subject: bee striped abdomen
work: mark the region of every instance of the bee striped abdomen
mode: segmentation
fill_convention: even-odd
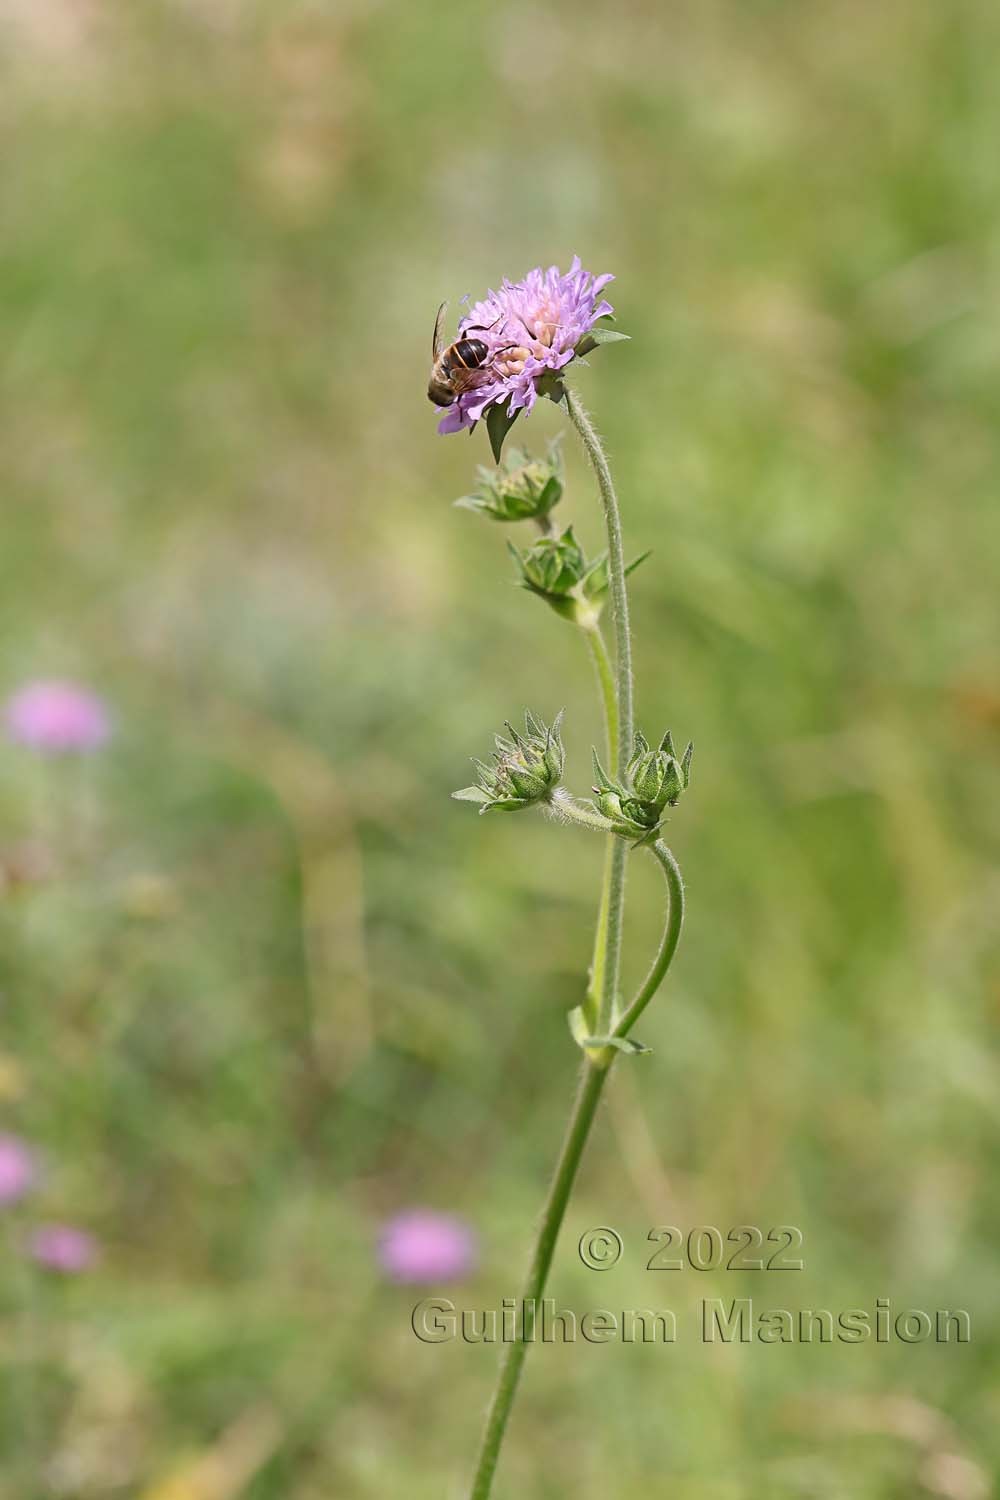
[[[488,345],[483,341],[478,339],[462,338],[452,345],[448,353],[449,359],[464,369],[477,369],[483,365],[488,355]]]

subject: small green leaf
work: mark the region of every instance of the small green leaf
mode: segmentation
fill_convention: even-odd
[[[489,796],[481,788],[471,786],[456,791],[451,794],[453,799],[482,804],[490,800]]]
[[[633,1037],[606,1036],[590,1036],[583,1039],[580,1044],[587,1048],[611,1048],[629,1055],[648,1055],[653,1050]]]
[[[629,340],[630,336],[606,327],[596,326],[582,337],[575,347],[575,354],[579,357],[584,356],[600,345]]]
[[[583,1047],[589,1035],[591,1029],[583,1006],[578,1006],[569,1011],[567,1018],[570,1031],[577,1044]]]
[[[520,407],[512,416],[509,411],[509,402],[495,403],[489,407],[486,417],[486,425],[492,452],[496,463],[500,463],[503,446],[508,433],[521,413]]]
[[[632,1037],[591,1035],[585,1006],[578,1006],[569,1012],[567,1017],[571,1034],[576,1042],[595,1065],[606,1068],[613,1061],[609,1053],[617,1051],[630,1056],[648,1054],[652,1049]]]
[[[628,576],[634,571],[646,560],[652,555],[652,549],[649,549],[626,566],[624,575]]]

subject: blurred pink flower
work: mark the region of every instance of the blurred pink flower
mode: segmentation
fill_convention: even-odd
[[[383,1269],[392,1280],[402,1283],[433,1283],[459,1279],[471,1272],[476,1260],[475,1236],[470,1226],[458,1218],[423,1209],[412,1209],[400,1213],[386,1223],[379,1240],[378,1255]]]
[[[14,741],[45,753],[87,752],[100,747],[110,737],[111,727],[108,712],[102,700],[83,686],[59,680],[37,680],[22,687],[7,700],[4,713],[8,735]]]
[[[0,1206],[15,1203],[29,1191],[37,1177],[37,1169],[33,1153],[20,1138],[10,1135],[2,1135],[0,1139]]]
[[[88,1270],[97,1258],[97,1244],[89,1234],[72,1226],[64,1224],[49,1224],[38,1227],[29,1241],[29,1253],[37,1263],[47,1268],[63,1274],[74,1274]]]

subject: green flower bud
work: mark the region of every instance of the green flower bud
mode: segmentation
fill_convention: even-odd
[[[693,746],[689,743],[680,761],[676,757],[669,731],[654,751],[641,733],[636,735],[634,750],[621,781],[615,782],[605,772],[595,751],[594,756],[595,778],[595,808],[617,825],[616,832],[639,841],[647,840],[657,832],[665,807],[674,805],[689,783]]]
[[[522,587],[542,598],[561,616],[586,629],[594,627],[599,620],[609,585],[606,552],[588,562],[570,526],[559,536],[544,536],[523,552],[508,542],[508,548],[518,568]],[[626,567],[626,577],[649,556],[648,551]]]
[[[533,459],[523,450],[512,448],[496,471],[481,467],[477,470],[478,484],[476,491],[455,501],[459,507],[477,511],[501,522],[512,522],[531,519],[543,520],[562,497],[563,478],[557,443],[552,443],[545,459]]]
[[[542,598],[563,617],[583,626],[592,626],[599,617],[607,584],[605,554],[588,563],[570,525],[561,536],[544,536],[523,552],[508,543],[508,548],[519,569],[522,587]]]
[[[565,595],[579,583],[587,568],[583,552],[576,540],[571,526],[559,537],[542,537],[522,554],[518,554],[524,582],[533,591],[550,594]]]
[[[641,733],[636,735],[634,752],[627,767],[627,776],[637,798],[658,815],[666,805],[674,805],[687,783],[687,770],[675,757],[672,740],[668,732],[656,750],[652,750]]]
[[[475,760],[479,784],[453,793],[455,799],[477,802],[482,813],[492,809],[514,811],[548,801],[562,777],[565,755],[560,735],[562,711],[549,728],[529,712],[525,716],[525,734],[520,734],[507,723],[508,737],[496,736],[492,765]]]

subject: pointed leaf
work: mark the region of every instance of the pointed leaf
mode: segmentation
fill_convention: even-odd
[[[509,402],[495,403],[488,408],[486,419],[487,430],[494,459],[499,465],[505,439],[521,412],[520,407],[512,416],[509,411]]]
[[[607,568],[607,554],[602,552],[588,567],[581,580],[581,586],[585,597],[589,600],[593,601],[598,599],[607,592],[609,582]]]
[[[600,345],[629,340],[630,336],[606,327],[595,326],[579,340],[575,348],[575,353],[578,357],[582,357]]]
[[[575,1041],[587,1054],[593,1062],[605,1067],[610,1064],[611,1058],[606,1056],[602,1059],[601,1054],[613,1050],[628,1055],[638,1055],[649,1054],[652,1049],[632,1037],[604,1036],[589,1034],[584,1007],[580,1006],[568,1013],[569,1027]]]
[[[452,799],[476,803],[485,804],[490,800],[487,794],[480,788],[470,786],[451,793]]]
[[[652,549],[649,549],[626,566],[624,575],[628,576],[634,571],[646,560],[652,555]]]
[[[609,1047],[630,1055],[648,1055],[653,1050],[633,1037],[606,1036],[589,1036],[582,1045],[587,1047],[602,1048]]]
[[[610,780],[601,763],[596,750],[597,749],[593,749],[593,763],[596,781],[600,790],[614,791],[616,788],[615,783]]]

